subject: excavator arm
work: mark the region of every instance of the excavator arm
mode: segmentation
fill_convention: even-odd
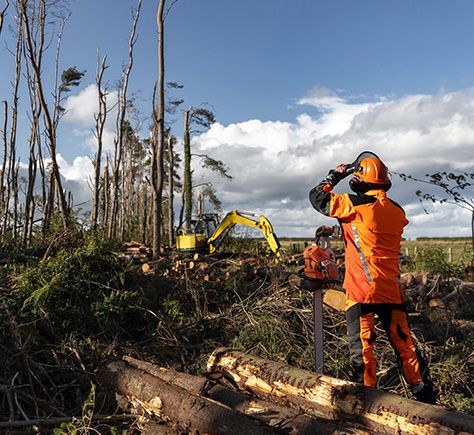
[[[271,224],[265,216],[260,216],[258,221],[250,217],[256,215],[236,210],[233,210],[228,213],[208,240],[209,252],[213,253],[224,240],[235,225],[239,224],[260,229],[268,243],[270,248],[277,258],[279,260],[281,260],[283,253],[279,240],[274,232]]]

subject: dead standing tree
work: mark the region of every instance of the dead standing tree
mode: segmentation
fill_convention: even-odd
[[[66,228],[71,224],[71,217],[63,187],[56,155],[56,148],[57,144],[56,129],[57,125],[55,115],[57,107],[55,107],[52,112],[46,100],[41,68],[40,67],[40,58],[41,54],[37,52],[33,39],[33,34],[39,31],[44,35],[48,4],[45,0],[39,0],[39,11],[37,20],[32,20],[28,9],[28,0],[18,0],[21,19],[22,20],[28,58],[35,80],[36,89],[38,97],[43,113],[45,124],[47,141],[51,162],[51,180],[54,184],[59,204],[63,227]],[[45,216],[46,224],[50,216]]]
[[[38,165],[38,159],[35,151],[38,146],[38,155],[40,158],[40,165],[42,194],[42,203],[45,204],[46,200],[44,163],[42,159],[42,155],[39,128],[39,122],[41,114],[41,107],[38,100],[34,80],[31,76],[28,63],[25,61],[26,69],[26,78],[31,110],[30,119],[29,153],[28,164],[28,177],[25,198],[25,214],[23,232],[23,246],[27,246],[31,240],[33,228],[33,224],[36,204],[35,205],[34,190]]]
[[[168,164],[168,243],[170,247],[174,244],[174,168],[175,164],[174,147],[175,138],[169,133],[167,142]]]
[[[164,181],[164,115],[165,111],[164,68],[164,14],[165,0],[160,0],[157,12],[158,44],[158,107],[155,107],[155,95],[153,98],[153,127],[151,179],[152,185],[152,230],[153,234],[152,241],[152,249],[154,258],[158,257],[160,253],[161,237],[161,231],[162,197]]]
[[[29,95],[31,114],[30,120],[31,126],[30,130],[29,147],[28,180],[25,201],[25,220],[23,240],[24,245],[27,245],[32,236],[33,228],[33,223],[36,205],[34,195],[34,190],[36,182],[36,174],[39,168],[41,184],[41,203],[43,219],[43,231],[49,224],[49,219],[45,219],[48,194],[47,193],[47,173],[42,146],[42,137],[40,123],[42,112],[42,107],[38,96],[35,76],[31,72],[31,68],[28,61],[28,55],[25,47],[23,53],[26,75],[27,86]],[[36,50],[37,62],[40,71],[42,67],[43,54],[45,50],[45,20],[37,18],[37,31],[32,36],[34,45]],[[40,9],[36,14],[42,14],[44,10]]]
[[[102,61],[98,60],[96,82],[98,94],[99,112],[94,115],[96,124],[94,133],[97,140],[97,150],[93,165],[94,165],[93,201],[92,203],[91,220],[91,227],[93,231],[97,230],[100,203],[100,186],[101,164],[103,144],[103,135],[107,114],[107,93],[102,84],[103,77],[106,67],[107,69],[106,62],[107,56],[103,56]]]
[[[2,134],[3,149],[2,164],[0,180],[0,205],[2,209],[5,202],[5,177],[7,168],[8,148],[8,102],[3,100],[4,116],[4,120]]]
[[[193,204],[191,159],[192,155],[191,150],[191,136],[193,132],[191,129],[193,124],[201,128],[198,132],[202,132],[202,128],[207,130],[215,121],[215,117],[212,111],[201,107],[192,107],[185,111],[184,118],[183,147],[184,161],[183,194],[185,209],[185,227],[188,232],[191,228],[191,221]],[[222,170],[221,173],[230,179],[222,162],[214,160],[206,155],[198,155],[205,158],[204,165],[215,169],[215,165],[212,165],[212,161],[219,165]]]
[[[11,110],[11,123],[9,141],[8,146],[6,142],[7,116],[7,106],[5,106],[4,149],[4,158],[2,170],[2,195],[3,217],[2,236],[4,239],[8,226],[12,225],[12,238],[16,238],[19,225],[18,220],[18,181],[17,176],[18,172],[16,168],[16,145],[18,114],[19,88],[21,77],[21,62],[23,43],[22,27],[20,19],[17,19],[16,40],[16,46],[14,54],[16,68],[15,69],[15,77],[12,83],[13,87]],[[11,199],[13,204],[13,211],[10,210],[10,203]],[[7,148],[8,150],[8,163],[5,168],[7,157]],[[3,193],[6,184],[5,192]]]
[[[28,0],[19,0],[20,12],[24,28],[27,52],[29,61],[35,78],[35,83],[38,96],[42,109],[46,126],[46,132],[51,163],[51,173],[56,185],[63,224],[65,229],[69,223],[69,212],[65,195],[63,189],[56,157],[56,137],[53,118],[48,104],[46,100],[45,95],[39,62],[39,54],[35,49],[32,33],[36,32],[31,29],[32,24],[28,8]],[[36,29],[44,34],[47,11],[46,10],[47,6],[45,0],[40,0],[40,11],[38,15],[38,19],[35,25]]]
[[[129,41],[129,61],[127,67],[123,73],[121,84],[118,94],[119,103],[117,117],[117,135],[114,141],[114,155],[113,166],[112,183],[113,193],[111,207],[110,220],[108,224],[108,234],[109,238],[117,237],[118,231],[118,224],[117,214],[119,210],[119,198],[123,155],[124,139],[124,127],[126,119],[127,107],[127,97],[129,78],[132,70],[134,58],[133,57],[133,49],[136,42],[136,31],[141,8],[142,0],[139,0],[133,19],[132,29]]]

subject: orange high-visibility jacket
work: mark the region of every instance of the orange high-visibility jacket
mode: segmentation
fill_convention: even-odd
[[[349,306],[356,302],[375,304],[383,303],[400,304],[404,302],[404,297],[399,282],[399,268],[398,264],[401,240],[404,227],[408,224],[404,211],[400,206],[388,198],[385,191],[379,189],[373,190],[361,195],[324,193],[322,183],[310,191],[310,201],[317,210],[324,214],[338,219],[343,232],[345,251],[345,264],[346,270],[343,286],[346,291]]]

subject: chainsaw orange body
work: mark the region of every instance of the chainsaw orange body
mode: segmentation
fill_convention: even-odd
[[[316,282],[327,283],[336,282],[338,277],[338,268],[335,259],[334,253],[331,248],[324,249],[316,244],[308,246],[303,252],[304,266],[303,273],[304,277],[310,281]]]

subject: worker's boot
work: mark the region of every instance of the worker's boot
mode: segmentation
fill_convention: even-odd
[[[418,401],[421,402],[434,405],[436,404],[436,395],[433,388],[433,384],[430,382],[425,383],[423,382],[412,388],[414,398]]]

